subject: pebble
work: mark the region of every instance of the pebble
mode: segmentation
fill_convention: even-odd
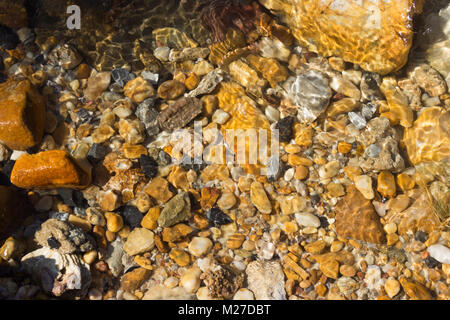
[[[83,261],[90,265],[96,260],[98,256],[98,252],[94,250],[87,252],[83,255]]]
[[[441,244],[433,244],[427,248],[427,251],[430,255],[432,257],[441,263],[448,264],[446,265],[450,264],[450,249],[447,247]]]
[[[401,288],[400,283],[400,282],[393,278],[389,278],[386,282],[384,286],[384,288],[387,294],[391,299],[399,293]]]
[[[169,80],[164,82],[158,87],[158,88],[157,92],[159,97],[166,100],[173,100],[181,96],[185,91],[185,84],[176,80]]]
[[[235,206],[237,200],[233,193],[229,192],[224,192],[220,197],[217,202],[217,205],[223,210],[228,210]]]
[[[228,224],[233,222],[233,220],[221,210],[217,208],[214,207],[207,211],[207,218],[212,226],[214,226],[219,227],[219,226]]]
[[[269,105],[270,106],[267,106],[265,110],[265,114],[267,118],[270,122],[276,122],[280,120],[280,113],[278,110],[273,107]]]
[[[320,178],[324,179],[328,179],[333,177],[337,175],[339,172],[340,166],[339,161],[336,160],[334,161],[329,162],[325,165],[320,167],[318,171]]]
[[[150,82],[141,77],[137,77],[127,82],[123,89],[125,96],[131,99],[136,103],[140,103],[149,98],[153,98],[156,94],[155,90]]]
[[[111,73],[109,72],[102,72],[91,75],[90,77],[89,77],[86,89],[84,91],[84,97],[88,100],[95,100],[107,89],[110,84],[111,78]]]
[[[180,286],[184,288],[188,293],[195,293],[200,287],[201,281],[200,279],[201,271],[199,268],[195,267],[187,270],[186,271],[181,277],[180,282]]]
[[[161,61],[165,62],[169,60],[170,48],[168,47],[157,47],[154,51],[153,53],[156,58]]]
[[[324,112],[329,103],[331,96],[331,90],[328,85],[328,81],[325,75],[318,71],[310,70],[304,74],[297,75],[297,76],[288,93],[291,99],[299,108],[299,112],[298,116],[301,121],[306,122],[313,122],[320,114]]]
[[[385,230],[387,234],[392,234],[396,232],[397,230],[397,226],[396,224],[392,222],[393,223],[389,223],[385,225],[384,226],[384,230]]]
[[[143,228],[135,228],[128,236],[126,241],[123,246],[123,250],[129,255],[131,256],[146,252],[151,250],[155,246],[154,240],[154,236],[153,232],[147,229]]]
[[[350,121],[356,128],[360,130],[365,128],[367,124],[367,122],[365,118],[358,113],[354,112],[349,112],[348,115]]]
[[[171,250],[169,254],[169,257],[173,260],[181,267],[183,267],[189,265],[191,261],[190,255],[185,251],[183,250],[174,248],[174,249]]]
[[[262,213],[269,214],[272,212],[272,206],[269,199],[268,198],[263,186],[260,182],[255,181],[251,184],[250,191],[250,196],[252,204]]]
[[[0,84],[0,141],[7,147],[12,150],[25,150],[38,144],[43,138],[46,115],[46,102],[37,89],[27,80],[20,81],[18,80],[11,80]]]
[[[112,211],[116,209],[120,206],[120,200],[118,195],[109,189],[108,191],[99,191],[96,196],[97,201],[100,207],[103,211]]]
[[[302,180],[306,179],[306,176],[307,178],[309,172],[308,168],[302,165],[298,165],[295,169],[295,171],[294,175],[295,179]]]
[[[286,299],[286,295],[284,283],[284,275],[282,267],[278,261],[253,261],[248,264],[246,269],[248,289],[253,292],[256,300],[282,300]]]
[[[164,207],[161,212],[160,216],[158,218],[158,223],[160,227],[169,227],[175,224],[189,219],[192,215],[191,209],[190,200],[189,196],[187,192],[182,192],[177,195],[170,200]]]
[[[362,176],[356,176],[354,180],[356,188],[361,192],[366,199],[370,200],[374,198],[375,196],[372,186],[372,180],[369,176],[365,175],[360,175]]]
[[[212,121],[218,124],[222,125],[224,124],[230,119],[231,115],[221,109],[217,109],[212,116]]]
[[[208,253],[211,249],[213,245],[212,241],[210,239],[202,237],[194,237],[189,244],[188,249],[190,253],[196,257],[201,257]]]
[[[344,276],[349,277],[353,277],[355,276],[357,271],[353,266],[347,265],[341,265],[339,269],[340,273]]]
[[[321,224],[319,218],[311,213],[301,212],[302,213],[297,213],[295,214],[295,218],[298,224],[305,227],[313,227],[317,228],[320,227]]]
[[[410,175],[403,173],[397,175],[397,184],[399,187],[403,192],[413,189],[415,185],[415,181],[414,180]]]
[[[169,190],[169,185],[167,180],[161,177],[155,177],[157,178],[153,178],[151,182],[145,187],[144,192],[146,193],[158,201],[162,203],[166,203],[168,200],[172,198],[174,194]]]
[[[396,188],[395,179],[393,175],[393,174],[388,171],[383,171],[379,173],[377,180],[377,191],[382,195],[385,197],[391,197],[395,196],[396,192]]]
[[[141,222],[141,226],[148,229],[152,230],[156,229],[158,225],[157,221],[159,217],[160,213],[160,208],[158,207],[154,207],[149,209],[146,215],[142,218]]]

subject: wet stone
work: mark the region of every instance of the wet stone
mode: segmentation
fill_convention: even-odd
[[[184,127],[198,115],[202,112],[202,104],[200,100],[196,98],[189,98],[183,97],[162,111],[160,113],[157,118],[159,124],[162,129],[171,132],[176,129]]]
[[[177,223],[184,221],[188,219],[192,216],[190,200],[188,192],[182,192],[174,197],[168,202],[167,202],[160,215],[158,221],[159,226],[164,227],[169,227]]]
[[[381,148],[376,144],[370,144],[366,150],[366,153],[368,157],[373,158],[377,158],[381,151]]]
[[[348,112],[349,120],[350,120],[352,124],[354,124],[356,128],[360,130],[365,128],[367,124],[367,123],[364,117],[363,118],[360,114],[353,112]]]
[[[138,227],[140,225],[142,218],[143,220],[143,215],[136,207],[129,205],[123,208],[122,212],[121,212],[123,217],[127,224],[134,228]]]
[[[155,103],[155,99],[149,98],[140,103],[136,110],[135,114],[144,125],[146,129],[147,134],[150,136],[155,136],[160,132],[157,120],[158,112],[154,107]]]
[[[87,159],[92,163],[95,164],[103,160],[106,155],[106,149],[103,145],[95,143],[93,143],[87,155]]]
[[[219,208],[215,207],[207,211],[207,218],[209,221],[211,226],[218,227],[222,226],[220,225],[225,225],[233,222],[233,220],[221,210]]]
[[[145,155],[141,155],[139,159],[139,164],[144,173],[148,178],[152,179],[157,176],[158,172],[158,163],[152,157]]]
[[[282,142],[289,142],[293,137],[293,129],[294,117],[290,116],[289,116],[282,119],[277,122],[276,127],[279,131],[279,135],[281,143]]]
[[[120,69],[115,69],[111,72],[111,76],[115,82],[119,84],[122,87],[129,81],[134,78],[134,75],[127,70],[128,69],[118,68]]]

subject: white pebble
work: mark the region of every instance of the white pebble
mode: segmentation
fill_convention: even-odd
[[[310,213],[304,212],[300,213],[296,213],[295,215],[295,218],[298,224],[305,227],[313,227],[317,228],[320,227],[320,219],[316,216]]]
[[[189,244],[188,249],[191,254],[197,257],[200,257],[204,255],[210,251],[213,245],[212,241],[210,239],[202,237],[194,237]]]
[[[214,113],[212,117],[212,121],[221,125],[225,123],[229,120],[230,116],[231,115],[221,109],[217,109]]]
[[[294,175],[295,169],[293,168],[291,168],[287,170],[286,171],[284,175],[284,179],[285,181],[289,181],[292,180],[292,179]]]
[[[188,269],[182,276],[180,282],[180,286],[184,288],[187,292],[192,293],[196,292],[200,286],[201,281],[200,279],[201,271],[199,268],[195,267],[194,268]]]
[[[24,154],[27,154],[27,152],[25,151],[14,150],[11,155],[10,160],[16,161],[14,160],[16,160],[21,156]]]
[[[438,261],[445,264],[450,264],[450,249],[447,247],[441,244],[435,244],[428,247],[427,251],[429,252],[430,256],[437,260]]]

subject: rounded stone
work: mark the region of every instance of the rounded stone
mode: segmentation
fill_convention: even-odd
[[[213,245],[212,241],[210,239],[202,237],[194,237],[189,244],[188,249],[191,254],[197,257],[199,257],[203,256],[208,253],[211,249]]]

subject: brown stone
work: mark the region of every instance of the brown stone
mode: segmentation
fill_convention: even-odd
[[[181,82],[176,80],[170,80],[163,82],[158,88],[157,92],[159,97],[163,99],[170,100],[176,99],[177,98],[184,93],[185,89],[185,85]]]
[[[66,151],[59,150],[43,151],[36,154],[24,154],[16,161],[11,174],[11,182],[15,185],[22,188],[48,189],[53,188],[61,188],[65,187],[74,188],[83,188],[90,184],[90,176],[85,172],[81,168],[75,161]]]
[[[212,208],[218,199],[221,193],[220,189],[215,188],[211,187],[203,187],[201,191],[201,198],[200,202],[201,206],[204,210],[208,210]]]
[[[155,90],[150,82],[141,77],[137,77],[127,82],[123,89],[125,95],[129,98],[138,103],[140,103],[146,99],[151,97],[155,97],[156,93]]]
[[[166,203],[169,199],[173,197],[174,194],[169,190],[169,185],[168,181],[161,177],[156,177],[148,184],[144,190],[145,194],[146,193],[155,199],[163,203]]]
[[[157,228],[158,224],[157,221],[159,217],[160,213],[160,208],[158,207],[152,207],[154,208],[150,208],[146,215],[145,215],[141,221],[141,226],[148,229],[152,230]]]
[[[45,101],[36,88],[27,80],[20,81],[10,80],[0,85],[0,141],[9,148],[15,150],[25,150],[39,143],[43,137],[46,114],[46,110]]]
[[[133,292],[136,290],[150,277],[151,271],[145,268],[140,267],[128,272],[122,276],[121,281],[121,289],[127,292]]]
[[[388,171],[383,171],[379,173],[377,180],[377,191],[382,195],[385,197],[391,197],[395,196],[396,192],[396,188],[395,179],[393,175]]]
[[[346,237],[367,242],[377,243],[381,244],[386,242],[386,240],[382,225],[376,212],[371,202],[364,197],[354,186],[350,186],[347,190],[347,195],[337,203],[335,210],[336,214],[336,231],[339,236]]]
[[[401,286],[402,285],[403,289],[410,298],[412,300],[432,300],[432,297],[430,292],[427,288],[420,284],[412,281],[410,281],[405,278],[401,278],[400,281]]]
[[[399,0],[388,4],[383,2],[361,2],[348,0],[342,1],[288,0],[260,0],[261,4],[279,16],[281,20],[289,26],[293,35],[299,42],[303,46],[326,57],[331,56],[338,56],[345,60],[359,65],[365,70],[382,74],[386,74],[399,69],[406,63],[413,38],[413,27],[411,22],[413,15],[421,12],[424,0]]]

